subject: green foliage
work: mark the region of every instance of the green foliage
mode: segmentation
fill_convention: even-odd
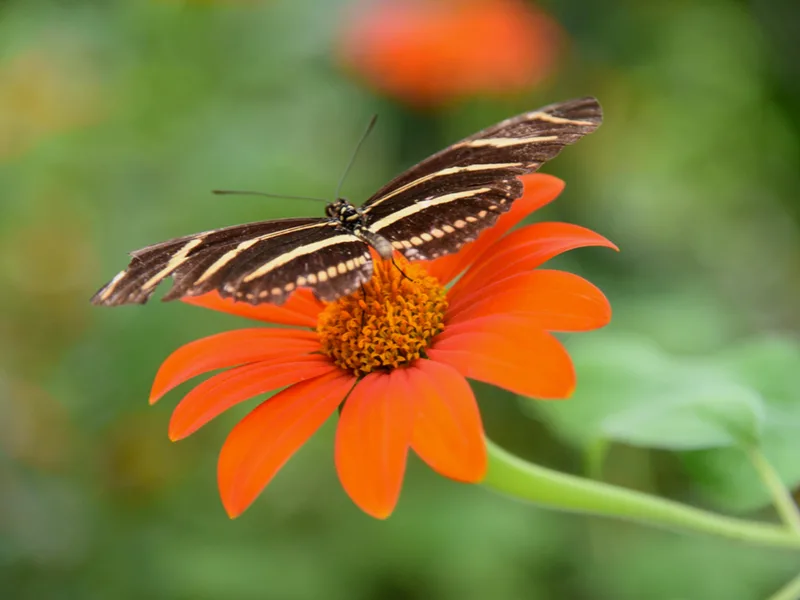
[[[764,454],[790,488],[794,488],[800,481],[800,465],[797,458],[800,453],[800,404],[797,399],[797,393],[800,388],[800,346],[793,341],[781,338],[764,338],[732,349],[720,358],[720,364],[758,392],[763,399],[766,408],[763,419],[763,432],[759,445]],[[685,462],[700,486],[720,505],[732,510],[743,511],[755,509],[769,501],[752,468],[743,461],[740,453],[720,450],[716,452],[703,452],[687,456]]]
[[[520,401],[526,411],[543,419],[570,442],[591,455],[609,441],[636,446],[682,452],[681,458],[695,482],[716,504],[730,510],[752,510],[770,502],[770,496],[747,458],[748,448],[760,448],[788,486],[793,487],[800,482],[800,469],[796,457],[800,451],[800,414],[797,401],[793,399],[800,372],[800,346],[787,339],[765,338],[741,344],[718,354],[701,358],[669,355],[643,339],[601,334],[569,341],[569,347],[580,375],[580,384],[574,397],[567,403],[535,403]]]
[[[800,93],[797,88],[794,15],[772,2],[748,12],[740,1],[541,3],[564,28],[564,53],[557,71],[541,86],[515,98],[482,99],[420,112],[375,95],[338,64],[339,26],[352,17],[347,3],[263,0],[6,0],[0,3],[0,411],[0,594],[5,598],[129,599],[498,598],[752,600],[768,596],[796,569],[796,556],[549,512],[436,477],[414,461],[397,512],[388,522],[375,522],[358,511],[341,490],[332,465],[333,429],[324,429],[285,468],[251,509],[235,522],[225,517],[216,493],[215,460],[226,433],[252,402],[176,445],[166,439],[169,412],[186,386],[149,408],[145,403],[152,377],[164,356],[186,341],[244,324],[238,319],[176,304],[106,311],[89,307],[88,297],[126,262],[127,251],[174,236],[246,221],[320,213],[317,204],[256,198],[213,198],[211,188],[250,188],[279,193],[330,196],[359,133],[373,111],[381,120],[345,184],[345,194],[357,203],[404,168],[456,139],[517,112],[576,95],[596,94],[607,111],[602,129],[545,168],[569,182],[562,197],[534,218],[572,221],[596,230],[620,245],[621,254],[580,250],[560,260],[604,289],[616,312],[610,331],[568,337],[580,381],[574,398],[561,402],[520,401],[540,422],[522,418],[508,395],[478,386],[493,440],[537,462],[571,468],[577,452],[607,477],[643,489],[706,502],[726,510],[753,511],[767,503],[766,491],[741,446],[757,444],[789,486],[800,482],[800,351],[794,340],[798,327]]]

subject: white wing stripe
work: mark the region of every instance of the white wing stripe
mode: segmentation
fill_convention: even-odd
[[[338,235],[312,243],[303,245],[283,254],[264,264],[254,271],[243,277],[242,281],[248,283],[297,258],[311,254],[328,247],[341,243],[361,241],[352,234]]]
[[[492,190],[492,188],[484,187],[465,191],[448,194],[441,196],[419,201],[413,204],[388,215],[374,222],[369,224],[369,229],[376,232],[394,223],[415,213],[437,205],[446,204],[461,199],[476,196]]]
[[[225,253],[210,266],[206,270],[196,281],[193,285],[202,283],[211,277],[243,251],[260,242],[291,233],[323,226],[331,226],[333,223],[315,223],[315,224],[299,226],[276,232],[273,232],[244,241],[231,250]]]
[[[561,138],[555,136],[539,136],[520,138],[487,138],[472,140],[466,142],[462,142],[453,146],[454,148],[461,147],[483,147],[485,146],[497,148],[545,142],[557,141]]]
[[[142,286],[142,290],[147,290],[157,284],[179,266],[186,260],[190,252],[204,241],[204,237],[196,237],[184,245],[169,261],[166,266],[153,276]]]
[[[425,182],[439,177],[469,172],[473,172],[489,170],[498,170],[523,166],[519,161],[512,163],[497,163],[477,164],[459,167],[451,167],[440,170],[414,180],[396,189],[377,199],[364,209],[366,213],[376,206],[385,201],[397,195]]]

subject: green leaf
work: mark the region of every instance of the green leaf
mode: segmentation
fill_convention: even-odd
[[[718,363],[759,392],[765,401],[764,422],[760,445],[761,450],[787,487],[793,488],[800,483],[800,401],[800,346],[794,341],[783,338],[762,338],[734,348],[719,357]],[[749,511],[767,504],[771,500],[755,470],[740,452],[729,449],[720,449],[713,451],[690,453],[683,457],[684,463],[708,498],[717,505],[733,511]]]
[[[728,510],[745,511],[769,504],[770,498],[756,471],[742,451],[741,446],[757,445],[788,487],[800,484],[800,421],[800,347],[795,341],[781,338],[763,338],[738,345],[710,358],[676,357],[663,352],[648,340],[627,336],[613,336],[603,333],[569,341],[569,346],[578,374],[578,386],[574,397],[565,402],[523,402],[526,411],[549,424],[565,440],[581,448],[591,457],[593,449],[609,441],[644,447],[680,451],[687,470],[710,501]]]
[[[578,373],[579,384],[575,395],[566,403],[538,403],[535,409],[567,439],[585,448],[602,438],[645,447],[680,450],[723,447],[754,443],[759,437],[764,416],[764,407],[761,397],[728,371],[710,363],[682,360],[667,355],[648,342],[637,338],[603,337],[594,336],[594,340],[569,345]]]
[[[578,385],[575,393],[569,400],[562,402],[545,402],[520,399],[523,410],[535,418],[543,420],[568,442],[579,447],[585,447],[603,437],[602,422],[609,416],[636,406],[646,399],[662,392],[671,384],[668,361],[658,348],[646,341],[635,337],[614,337],[594,333],[570,341],[568,346],[575,363],[578,374]]]
[[[603,432],[609,439],[645,447],[680,450],[687,450],[731,446],[754,443],[759,436],[764,410],[761,398],[751,390],[732,382],[707,380],[692,386],[692,382],[684,380],[686,389],[676,390],[668,396],[650,398],[649,403],[643,403],[613,415],[603,421],[601,425]]]
[[[764,337],[736,346],[725,353],[719,358],[719,362],[723,367],[736,374],[738,378],[760,391],[763,397],[776,407],[783,405],[794,413],[800,406],[800,346],[796,340],[780,337]]]

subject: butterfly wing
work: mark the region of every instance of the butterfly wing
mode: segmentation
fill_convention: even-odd
[[[482,230],[494,224],[499,214],[508,210],[513,200],[521,196],[523,189],[518,176],[536,171],[545,162],[555,157],[563,148],[597,129],[602,121],[602,110],[596,99],[587,97],[547,106],[506,120],[462,140],[435,154],[397,177],[372,196],[363,206],[368,228],[391,241],[394,247],[410,259],[428,259],[455,252],[464,244],[475,239]]]
[[[257,304],[265,301],[281,305],[295,288],[308,287],[322,300],[332,300],[355,290],[372,276],[372,264],[368,245],[331,220],[304,218],[277,220],[218,229],[176,239],[147,247],[132,253],[132,259],[128,267],[97,292],[91,301],[95,304],[111,306],[132,303],[145,303],[161,281],[172,275],[174,284],[163,300],[200,295],[216,289],[222,296]]]
[[[602,121],[601,108],[594,98],[585,98],[552,105],[504,121],[442,150],[391,181],[363,205],[363,217],[368,230],[388,240],[409,259],[428,259],[454,252],[495,221],[523,191],[518,176],[535,171],[567,145],[594,131]],[[161,281],[171,276],[175,283],[163,299],[170,300],[217,290],[221,295],[257,304],[263,302],[281,304],[296,287],[308,287],[322,300],[329,301],[350,293],[372,276],[372,264],[368,245],[337,222],[331,219],[282,219],[209,231],[164,242],[134,252],[130,264],[92,297],[93,304],[110,305],[146,302]]]

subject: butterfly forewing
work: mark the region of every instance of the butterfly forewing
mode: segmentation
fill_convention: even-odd
[[[457,167],[470,167],[474,169],[476,165],[497,165],[497,177],[505,177],[504,168],[517,168],[523,173],[535,171],[545,162],[555,157],[565,145],[571,144],[597,129],[602,121],[602,109],[596,99],[588,97],[551,105],[508,119],[465,138],[433,155],[407,170],[388,183],[364,203],[364,208],[380,203],[386,198],[393,198],[393,202],[399,202],[402,198],[413,201],[424,196],[424,192],[417,188],[417,184],[429,182],[437,177],[451,177],[462,172],[452,172]],[[405,193],[399,195],[394,193],[402,188]]]
[[[392,180],[364,204],[364,210],[371,228],[385,236],[409,259],[428,258],[454,252],[471,240],[483,229],[493,224],[498,214],[508,210],[512,202],[523,193],[517,177],[537,170],[544,162],[553,158],[567,145],[594,131],[602,122],[602,113],[599,103],[593,98],[583,98],[549,106],[509,119],[466,138],[435,154]],[[433,229],[447,232],[445,236],[429,241],[422,237],[423,233],[431,235]],[[403,211],[404,220],[391,219],[391,215]],[[465,192],[466,196],[456,197],[457,192]],[[487,208],[487,202],[495,206]]]
[[[256,303],[267,301],[280,304],[295,287],[310,287],[329,297],[336,296],[337,292],[348,293],[371,276],[371,265],[364,257],[369,257],[368,246],[330,219],[302,218],[262,222],[209,231],[150,246],[134,252],[129,266],[94,296],[93,303],[108,305],[146,302],[161,281],[170,276],[174,277],[172,289],[164,296],[165,300],[198,295],[217,289],[221,295]],[[337,268],[335,277],[328,274],[331,267]],[[321,255],[319,249],[336,248]],[[340,273],[342,261],[347,272]]]
[[[385,240],[411,260],[429,259],[455,252],[496,221],[524,191],[518,176],[535,171],[546,161],[556,156],[565,145],[571,144],[599,127],[603,115],[596,99],[584,98],[548,106],[504,121],[464,139],[435,154],[392,180],[363,205],[362,213],[342,199],[328,206],[344,211],[322,219],[283,219],[213,230],[153,245],[133,253],[129,266],[93,296],[93,303],[107,305],[146,302],[163,279],[173,277],[173,286],[163,299],[168,300],[199,295],[215,290],[223,296],[256,304],[263,302],[281,304],[298,287],[309,287],[318,298],[328,302],[350,293],[369,280],[374,271],[367,238],[385,258],[389,249]]]

